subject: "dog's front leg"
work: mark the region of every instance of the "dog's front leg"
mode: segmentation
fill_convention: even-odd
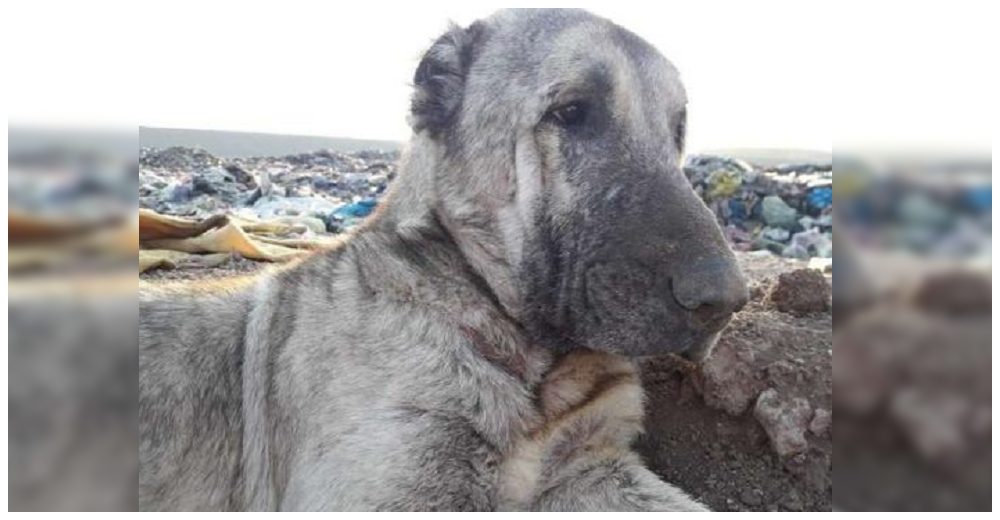
[[[608,511],[705,511],[705,507],[674,486],[664,482],[646,468],[630,446],[636,435],[642,431],[643,395],[638,376],[633,365],[623,358],[594,352],[583,351],[566,356],[546,378],[539,394],[545,423],[530,436],[518,442],[502,465],[498,505],[504,509]]]

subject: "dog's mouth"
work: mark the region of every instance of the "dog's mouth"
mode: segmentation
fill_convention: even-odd
[[[589,265],[582,276],[559,306],[567,311],[553,320],[547,314],[540,321],[551,324],[546,333],[559,338],[560,350],[568,350],[578,346],[634,357],[673,354],[683,355],[693,361],[700,361],[710,354],[722,331],[731,320],[732,314],[706,313],[686,308],[676,301],[671,288],[669,277],[659,276],[650,268],[632,260]]]
[[[679,331],[665,342],[661,343],[661,347],[645,355],[675,355],[693,363],[700,363],[709,357],[713,351],[721,336],[724,325],[716,329],[710,331],[702,329],[688,329]]]
[[[568,342],[563,350],[586,349],[613,353],[630,358],[640,358],[652,356],[674,355],[694,364],[700,364],[710,356],[718,342],[725,324],[713,331],[697,330],[682,330],[665,342],[652,342],[646,348],[630,349],[616,349],[613,342],[608,345],[603,346],[592,341],[581,342],[577,341]]]
[[[710,356],[721,335],[721,327],[718,331],[710,334],[698,343],[679,353],[681,357],[698,365]]]

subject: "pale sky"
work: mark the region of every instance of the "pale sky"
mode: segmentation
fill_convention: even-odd
[[[445,29],[449,18],[463,26],[494,11],[492,7],[442,7],[410,10],[352,9],[349,13],[314,16],[281,3],[281,10],[241,10],[231,26],[220,30],[212,16],[190,20],[187,14],[173,13],[193,24],[180,35],[170,30],[150,36],[167,41],[155,45],[149,58],[154,63],[177,63],[178,70],[144,86],[144,125],[229,129],[403,140],[410,135],[405,121],[412,75],[423,49]],[[690,149],[728,147],[781,147],[830,150],[828,36],[809,24],[771,23],[755,9],[730,5],[726,17],[699,2],[665,19],[660,11],[631,8],[599,7],[594,10],[639,34],[661,50],[679,69],[689,91]]]
[[[412,75],[422,51],[453,21],[463,25],[494,11],[493,7],[466,2],[412,3],[415,7],[355,6],[326,1],[216,2],[182,0],[138,2],[99,0],[84,3],[44,0],[12,6],[8,24],[9,71],[32,81],[9,81],[9,122],[155,126],[403,140],[410,134],[405,121]],[[689,2],[602,2],[587,7],[637,33],[662,51],[679,69],[689,95],[689,150],[752,147],[830,150],[836,133],[839,147],[845,134],[864,144],[889,135],[964,141],[969,131],[981,138],[989,123],[967,128],[993,90],[989,82],[957,75],[984,70],[984,57],[966,51],[987,48],[988,17],[962,10],[972,4],[954,0],[944,8],[869,7],[871,3],[846,0],[835,5],[787,0],[701,0]]]

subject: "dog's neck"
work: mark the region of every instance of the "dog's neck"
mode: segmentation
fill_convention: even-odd
[[[409,302],[427,307],[450,317],[456,327],[485,356],[527,382],[537,381],[548,364],[548,355],[531,345],[513,310],[517,309],[516,286],[505,260],[484,252],[478,243],[491,231],[479,228],[462,229],[463,223],[453,221],[442,211],[435,185],[435,176],[442,163],[441,152],[435,143],[419,136],[414,138],[401,163],[399,175],[376,215],[363,225],[352,242],[355,248],[362,248],[366,242],[376,241],[393,245],[387,249],[398,253],[392,258],[380,258],[377,266],[359,266],[370,270],[369,283],[383,285],[382,289],[397,294],[405,294]]]
[[[503,250],[502,241],[488,215],[476,214],[464,219],[455,218],[445,211],[439,191],[438,178],[446,164],[443,145],[421,132],[413,137],[400,163],[399,175],[372,225],[373,228],[391,232],[407,232],[414,229],[439,229],[448,235],[465,262],[487,285],[504,313],[516,320],[522,313],[522,297],[512,268]],[[474,176],[478,172],[461,172],[462,175]]]
[[[386,198],[380,208],[377,219],[380,224],[404,225],[408,223],[419,223],[426,220],[435,204],[434,181],[434,173],[441,161],[441,152],[433,142],[419,136],[415,136],[403,151],[399,166],[399,172]]]

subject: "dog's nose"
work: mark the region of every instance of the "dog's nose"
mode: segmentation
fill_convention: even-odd
[[[672,285],[673,297],[682,307],[692,312],[699,321],[707,325],[714,324],[727,318],[744,307],[750,297],[746,282],[737,265],[729,258],[699,262],[681,269],[675,274]]]

